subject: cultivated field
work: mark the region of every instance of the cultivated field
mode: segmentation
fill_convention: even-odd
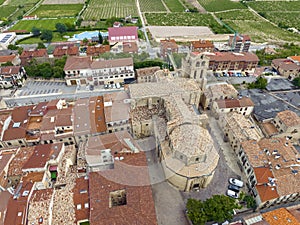
[[[239,20],[223,21],[225,22],[233,28],[240,33],[242,33],[249,34],[253,42],[265,42],[267,41],[272,43],[276,42],[277,43],[282,43],[282,41],[293,42],[298,41],[299,43],[300,39],[300,36],[279,28],[275,26],[268,22],[261,19],[262,20],[250,21],[252,20],[247,20],[243,21]]]
[[[85,0],[44,0],[42,4],[50,5],[51,4],[84,4]]]
[[[0,9],[0,19],[2,18],[6,18],[10,16],[11,14],[17,10],[17,7],[15,6],[10,6],[4,5],[6,6],[1,6]]]
[[[229,0],[198,0],[199,3],[209,12],[215,12],[227,10],[236,9],[244,9],[247,7],[237,1],[237,2]]]
[[[87,8],[83,13],[82,16],[84,20],[96,20],[105,19],[113,17],[122,18],[130,15],[133,16],[138,16],[135,0],[119,0],[121,1],[103,0],[100,5],[98,0],[91,0]]]
[[[19,22],[9,30],[26,30],[30,32],[34,26],[35,27],[42,29],[56,30],[55,25],[57,23],[69,23],[73,24],[75,22],[75,18],[64,18],[62,19],[50,19],[32,20],[26,20],[28,21],[23,20]]]
[[[65,4],[61,5],[43,5],[39,6],[36,10],[31,13],[31,15],[36,15],[40,18],[46,18],[65,17],[75,17],[81,10],[83,6],[82,4]]]
[[[12,5],[16,6],[23,5],[28,5],[37,3],[39,0],[25,0],[27,1],[21,0],[11,0],[8,2],[8,6],[9,5],[13,6]]]
[[[300,1],[278,2],[277,1],[273,2],[264,2],[266,1],[260,2],[262,1],[258,2],[254,1],[256,2],[251,2],[247,3],[248,5],[256,11],[262,16],[274,23],[283,28],[291,28],[293,27],[299,30],[300,30]]]
[[[228,31],[219,24],[216,21],[210,14],[188,13],[145,13],[145,16],[147,20],[148,25],[165,26],[208,26],[216,33],[227,33]]]
[[[140,6],[142,12],[165,12],[167,11],[163,4],[161,0],[139,0]]]
[[[181,1],[175,0],[163,0],[167,6],[170,11],[173,12],[184,12],[186,8],[179,2]]]

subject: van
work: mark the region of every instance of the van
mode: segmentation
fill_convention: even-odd
[[[239,196],[239,194],[231,190],[227,190],[226,195],[227,193],[227,196],[237,199]]]
[[[229,183],[238,187],[241,188],[243,187],[243,182],[239,180],[234,178],[230,178],[229,181]]]

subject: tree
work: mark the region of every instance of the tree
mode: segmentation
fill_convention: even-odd
[[[39,36],[40,34],[40,29],[35,27],[33,27],[31,31],[34,37],[35,36]]]
[[[37,48],[38,49],[45,49],[47,47],[43,44],[45,43],[39,42]]]
[[[99,41],[98,39],[99,44],[102,44],[103,42],[103,37],[100,31],[98,33],[98,37]]]
[[[61,23],[57,23],[55,26],[56,29],[61,35],[67,31],[67,26],[65,24]]]
[[[294,85],[300,87],[300,77],[298,77],[294,78],[294,80],[292,82]]]
[[[44,41],[50,42],[52,40],[53,36],[53,32],[49,30],[43,30],[40,36],[41,41],[42,40],[46,40]]]
[[[83,44],[86,45],[87,45],[88,41],[89,42],[87,38],[84,38],[82,41]]]
[[[239,206],[236,202],[236,200],[230,197],[223,195],[213,195],[213,197],[209,199],[207,199],[204,203],[205,212],[209,219],[210,220],[218,222],[222,222],[226,220],[231,220],[233,217],[233,209],[239,208]]]
[[[190,220],[196,225],[204,225],[207,221],[208,219],[206,214],[204,210],[204,205],[202,201],[201,200],[189,199],[188,199],[186,207],[187,209],[187,215]]]
[[[203,202],[200,200],[190,199],[189,198],[186,206],[187,210],[187,215],[191,221],[195,224],[200,225],[204,225],[207,221],[211,221],[222,222],[226,220],[231,220],[233,217],[233,209],[240,208],[238,204],[235,199],[229,197],[224,195],[213,195],[213,197]]]
[[[267,79],[260,76],[261,77],[258,77],[256,81],[252,83],[248,84],[248,88],[251,89],[257,88],[258,89],[265,89],[267,85]]]

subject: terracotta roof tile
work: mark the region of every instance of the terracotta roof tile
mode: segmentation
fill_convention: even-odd
[[[138,53],[138,47],[136,42],[123,42],[123,52],[126,53]]]
[[[191,44],[193,48],[205,48],[203,49],[208,48],[214,48],[214,46],[212,42],[208,40],[199,40],[197,41],[192,41]]]
[[[61,57],[65,55],[73,56],[77,56],[79,53],[79,48],[76,46],[58,46],[54,49],[53,56],[56,57]]]
[[[211,61],[228,61],[237,62],[241,61],[252,62],[252,61],[257,62],[259,61],[258,57],[253,53],[247,52],[240,53],[226,52],[216,52],[214,53],[205,53],[205,54],[209,59]]]
[[[300,222],[296,220],[296,218],[289,212],[284,208],[278,208],[280,209],[273,210],[269,212],[265,213],[262,214],[264,219],[271,225],[300,225]]]
[[[88,179],[86,179],[83,177],[79,178],[77,178],[75,182],[75,186],[73,189],[73,199],[75,208],[75,212],[76,222],[82,220],[89,219],[89,211],[90,213],[89,206],[89,185],[88,187],[89,182]],[[81,207],[79,210],[77,207],[80,203]]]
[[[88,46],[86,52],[88,56],[92,55],[93,56],[105,53],[105,52],[109,52],[110,50],[110,45],[101,45],[99,46]]]
[[[254,106],[254,104],[250,98],[246,97],[243,97],[239,99],[224,99],[216,100],[216,104],[217,103],[219,108],[234,108],[245,107],[249,107]]]
[[[20,58],[33,58],[44,57],[48,57],[47,50],[48,49],[37,49],[35,50],[24,50],[21,55]]]
[[[288,110],[284,110],[286,111],[279,112],[277,115],[279,118],[287,127],[300,125],[300,118],[295,112]]]
[[[12,54],[13,55],[1,56],[0,57],[0,64],[3,63],[12,62],[16,57],[16,55]]]

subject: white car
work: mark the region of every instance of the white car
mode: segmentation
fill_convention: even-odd
[[[242,188],[244,184],[243,183],[243,182],[239,180],[234,178],[230,178],[229,181],[229,183],[241,188]]]
[[[236,199],[239,198],[239,194],[233,191],[228,189],[226,193],[228,196]]]

